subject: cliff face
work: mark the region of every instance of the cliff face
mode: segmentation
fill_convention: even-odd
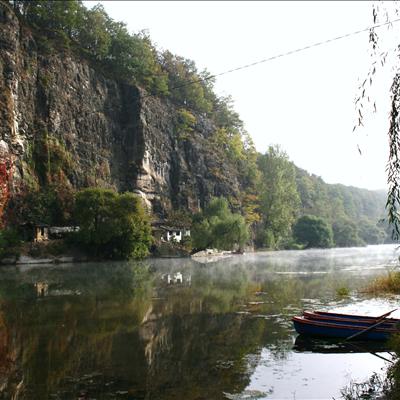
[[[182,207],[197,210],[213,195],[238,197],[239,185],[237,177],[215,153],[207,140],[215,128],[208,119],[200,115],[195,115],[196,121],[189,134],[182,137],[178,129],[179,109],[168,101],[149,96],[140,88],[107,78],[76,52],[51,44],[45,39],[38,39],[26,27],[22,26],[10,8],[0,2],[0,216],[9,198],[31,187],[40,187],[44,182],[55,181],[67,188],[80,188],[88,186],[110,187],[120,191],[133,191],[141,195],[149,207],[160,216],[171,207]]]

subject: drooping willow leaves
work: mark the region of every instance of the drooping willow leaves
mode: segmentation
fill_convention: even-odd
[[[390,118],[390,126],[388,134],[389,138],[389,159],[387,164],[388,188],[388,194],[386,206],[388,214],[388,221],[393,227],[393,231],[392,235],[394,239],[398,240],[400,232],[400,221],[398,209],[400,202],[400,131],[399,118],[400,96],[400,72],[395,75],[391,90],[392,100]]]
[[[377,109],[376,102],[372,97],[370,90],[374,81],[374,76],[379,67],[389,67],[391,63],[387,59],[392,57],[395,62],[395,68],[388,73],[393,73],[392,84],[390,90],[390,96],[391,106],[389,118],[389,128],[388,132],[389,148],[388,161],[386,167],[388,189],[386,206],[388,223],[392,226],[392,238],[398,240],[400,236],[400,216],[399,212],[400,202],[400,126],[399,119],[400,97],[400,43],[393,49],[388,48],[385,42],[385,32],[393,33],[399,27],[389,24],[390,31],[382,31],[379,37],[374,28],[370,29],[369,39],[371,50],[370,56],[372,61],[365,80],[359,87],[355,102],[356,122],[353,132],[360,126],[364,126],[363,122],[366,111],[376,112]],[[380,2],[372,5],[373,23],[388,22],[398,18],[399,12],[398,2],[392,2],[388,4],[384,2]]]

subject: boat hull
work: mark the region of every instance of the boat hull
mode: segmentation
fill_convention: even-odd
[[[303,315],[306,319],[332,323],[342,325],[342,324],[349,325],[355,325],[367,327],[379,322],[379,318],[359,316],[352,316],[343,314],[327,313],[322,314],[318,312],[304,311]],[[379,326],[382,328],[395,328],[398,323],[399,325],[399,320],[395,319],[387,319]]]
[[[309,319],[302,317],[293,317],[294,327],[299,334],[310,336],[323,337],[347,338],[361,332],[369,326],[364,326],[351,324],[341,323],[342,324],[323,321],[318,321]],[[398,333],[399,329],[383,327],[385,328],[376,327],[358,336],[357,339],[362,340],[376,340],[381,341],[388,340],[393,333]]]
[[[312,314],[317,318],[323,319],[324,318],[338,318],[352,320],[362,320],[374,322],[372,321],[378,321],[380,317],[365,316],[352,314],[335,313],[327,311],[304,311],[304,314],[308,313]],[[400,323],[400,319],[392,318],[386,318],[384,323],[393,323],[395,324]]]

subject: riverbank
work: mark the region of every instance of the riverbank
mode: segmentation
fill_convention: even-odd
[[[0,260],[0,265],[29,265],[52,264],[71,263],[86,262],[91,261],[90,257],[77,248],[66,244],[63,239],[58,239],[56,240],[50,240],[39,242],[30,242],[22,243],[14,254]]]
[[[400,271],[388,271],[385,275],[379,276],[374,279],[367,287],[363,289],[364,292],[376,295],[385,294],[400,294]]]
[[[9,256],[0,260],[0,265],[29,265],[52,264],[94,262],[103,262],[107,259],[91,256],[83,252],[79,249],[65,244],[63,239],[57,240],[50,240],[37,243],[31,242],[25,243],[19,248],[18,255]],[[153,245],[149,255],[146,259],[161,258],[170,259],[190,258],[201,263],[206,263],[213,262],[242,254],[229,251],[222,251],[215,249],[207,249],[203,251],[192,254],[190,249],[175,243],[164,242]],[[370,245],[366,247],[339,248],[321,249],[287,250],[255,249],[251,247],[245,248],[245,254],[263,255],[268,257],[286,254],[290,263],[291,258],[298,254],[302,254],[306,257],[312,253],[314,257],[327,251],[332,254],[338,251],[342,251],[346,253],[351,253],[357,256],[366,250],[376,248],[376,255],[378,259],[382,248],[390,248],[397,249],[397,245],[387,244],[385,245]],[[376,293],[379,291],[366,288],[365,292]],[[394,252],[394,257],[390,264],[392,267],[396,257]],[[400,286],[399,289],[397,293],[400,293]]]

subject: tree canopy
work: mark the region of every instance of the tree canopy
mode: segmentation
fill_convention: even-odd
[[[257,240],[260,246],[264,246],[274,248],[278,246],[283,239],[289,235],[292,225],[295,220],[299,205],[299,197],[296,185],[294,165],[288,160],[287,154],[277,146],[270,146],[268,150],[265,154],[258,157],[257,164],[261,174],[260,197],[260,208],[262,215],[262,221],[259,226]]]
[[[146,256],[151,242],[151,229],[148,216],[138,197],[131,193],[119,194],[111,190],[95,188],[89,188],[76,193],[75,217],[80,229],[76,237],[77,242],[96,255],[108,258],[142,258]]]
[[[243,217],[239,214],[232,213],[229,208],[228,201],[221,197],[212,199],[204,211],[195,217],[195,221],[192,230],[192,238],[194,247],[199,250],[210,248],[217,248],[221,250],[228,250],[241,249],[244,245],[249,237],[248,228]]]
[[[305,215],[297,220],[296,224],[294,225],[293,232],[295,239],[300,243],[304,244],[306,248],[322,247],[320,248],[332,247],[333,243],[333,235],[331,227],[327,223],[326,221],[318,217]]]

